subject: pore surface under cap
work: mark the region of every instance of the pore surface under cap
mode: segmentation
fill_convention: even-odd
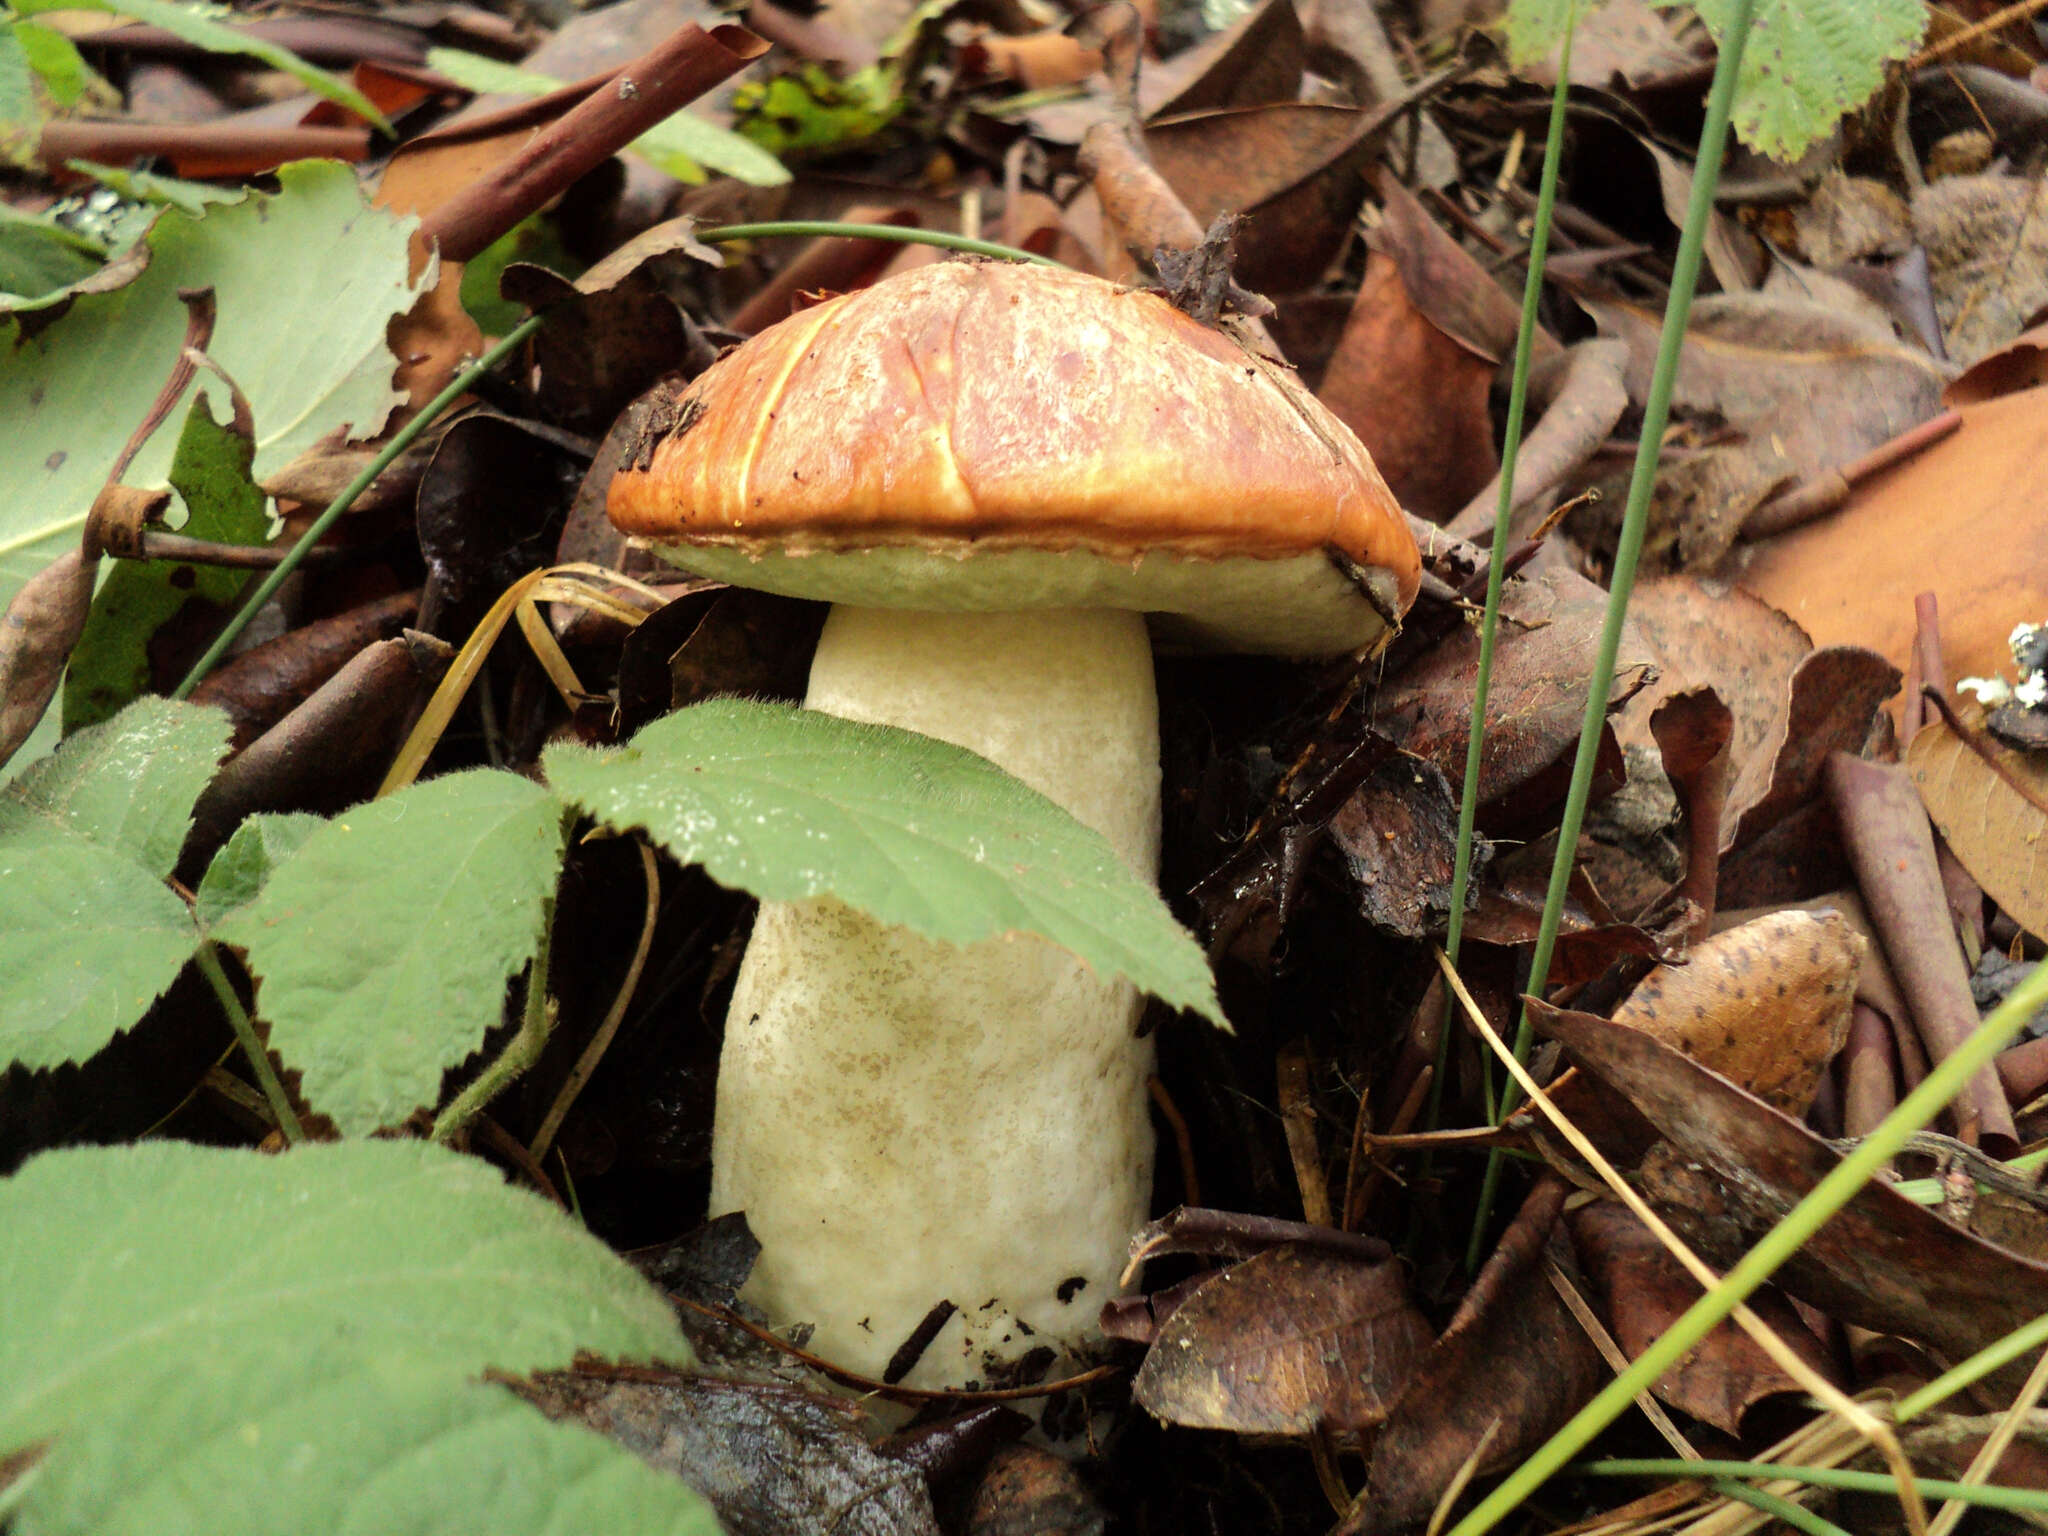
[[[988,549],[1076,550],[1122,560],[1151,551],[1198,561],[1236,557],[1278,561],[1329,551],[1379,576],[1376,597],[1403,611],[1417,586],[1418,555],[1401,513],[1360,444],[1283,368],[1157,298],[1076,273],[994,262],[934,264],[790,317],[722,359],[683,392],[672,429],[613,480],[609,512],[620,528],[669,545],[704,545],[751,555],[823,556],[858,548],[891,547],[957,557]]]

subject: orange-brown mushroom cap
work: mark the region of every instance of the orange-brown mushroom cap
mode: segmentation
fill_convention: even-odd
[[[854,551],[907,550],[972,565],[990,552],[1078,553],[1085,563],[1183,567],[1155,601],[1146,593],[1103,600],[1156,612],[1201,608],[1202,567],[1315,563],[1337,570],[1378,619],[1361,621],[1365,638],[1407,609],[1419,581],[1419,554],[1403,514],[1360,443],[1286,370],[1152,295],[1073,272],[996,262],[948,262],[920,268],[789,317],[716,362],[675,401],[666,434],[645,443],[609,488],[609,515],[619,528],[662,544],[680,562],[748,584],[843,600],[921,606],[920,587],[876,598],[860,577],[844,595],[818,573]],[[1022,607],[1063,603],[1040,570]],[[775,566],[755,580],[712,550]],[[1207,626],[1228,644],[1231,624]]]

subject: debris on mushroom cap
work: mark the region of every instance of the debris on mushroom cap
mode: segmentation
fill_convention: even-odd
[[[973,603],[1016,607],[1101,605],[1189,615],[1217,643],[1314,655],[1366,643],[1407,609],[1419,582],[1419,554],[1404,517],[1361,444],[1286,369],[1152,295],[1073,272],[1006,263],[952,262],[927,266],[792,316],[728,355],[690,385],[665,415],[669,428],[613,480],[608,510],[617,526],[664,544],[680,563],[748,585],[888,606],[961,606],[967,599],[934,600],[928,576],[899,561],[880,576],[820,576],[818,556],[879,549],[941,559],[951,582],[967,554],[1055,551],[1083,557],[1025,574],[1026,595],[1007,602],[981,583]],[[1308,640],[1239,632],[1235,610],[1294,600],[1278,593],[1319,582],[1339,591],[1352,614],[1346,625],[1310,624]],[[1127,574],[1139,564],[1189,567],[1162,592]],[[1218,580],[1222,561],[1267,568],[1243,582]]]

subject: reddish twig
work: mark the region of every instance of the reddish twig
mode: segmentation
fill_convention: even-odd
[[[1933,833],[1924,807],[1903,767],[1867,762],[1838,751],[1829,756],[1826,775],[1827,791],[1867,909],[1929,1057],[1938,1061],[1948,1056],[1975,1031],[1978,1022],[1962,951],[1952,927],[1934,851]],[[2009,1156],[2018,1146],[2010,1108],[1994,1072],[1988,1067],[1976,1075],[1953,1106],[1961,1139],[1977,1142],[1996,1157]]]
[[[431,212],[421,224],[420,239],[437,245],[447,260],[466,261],[639,135],[761,56],[770,45],[744,28],[723,25],[709,31],[687,24],[612,78],[490,174]]]
[[[1754,509],[1743,522],[1739,537],[1752,540],[1779,533],[1815,519],[1843,505],[1855,485],[1956,432],[1962,424],[1961,412],[1950,409],[1895,437],[1845,465],[1820,473]]]

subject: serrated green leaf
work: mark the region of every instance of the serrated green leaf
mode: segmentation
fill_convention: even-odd
[[[253,579],[247,570],[169,561],[117,561],[96,594],[88,620],[68,665],[63,692],[63,725],[67,732],[104,720],[149,688],[151,680],[150,642],[193,601],[226,610]],[[269,530],[268,499],[251,478],[254,442],[212,417],[206,390],[201,389],[189,409],[169,474],[187,512],[182,534],[227,544],[262,545]]]
[[[306,1381],[282,1344],[267,1352],[240,1346],[225,1358],[169,1365],[66,1438],[64,1453],[42,1470],[29,1507],[40,1531],[76,1532],[80,1536],[274,1536],[279,1531],[374,1533],[378,1536],[572,1536],[718,1536],[713,1514],[686,1486],[580,1426],[552,1423],[502,1386],[450,1379],[442,1369],[389,1359],[346,1361],[334,1375]],[[270,1384],[300,1380],[299,1395],[279,1401]],[[189,1426],[217,1427],[212,1439],[194,1445]],[[136,1446],[164,1447],[162,1458],[144,1461],[132,1452]],[[249,1412],[223,1412],[222,1404],[254,1397]]]
[[[176,977],[197,944],[197,932],[179,899],[161,882],[126,856],[64,827],[40,822],[14,804],[0,802],[0,1067],[15,1063],[36,1071],[88,1058],[137,1021]]]
[[[395,132],[388,119],[369,99],[345,80],[311,64],[285,48],[213,18],[230,14],[223,9],[182,5],[166,0],[9,0],[15,10],[27,16],[50,10],[86,10],[121,15],[158,27],[189,44],[212,53],[252,57],[295,78],[313,92],[361,116],[389,136]]]
[[[562,807],[548,791],[511,773],[479,770],[449,775],[341,814],[314,832],[271,876],[259,898],[224,922],[219,936],[246,948],[259,985],[259,1013],[271,1024],[270,1045],[301,1075],[305,1097],[348,1135],[366,1134],[436,1100],[444,1071],[466,1059],[501,1018],[506,982],[531,960],[541,934],[545,902],[555,888],[564,836]]]
[[[50,825],[59,825],[128,859],[159,880],[170,875],[191,824],[191,809],[226,750],[231,727],[224,712],[216,708],[152,697],[138,700],[112,720],[76,734],[57,754],[34,764],[0,791],[0,809]]]
[[[622,1262],[550,1207],[509,1188],[485,1165],[416,1142],[307,1146],[277,1157],[164,1143],[45,1154],[0,1188],[0,1451],[49,1441],[13,1516],[22,1531],[252,1536],[284,1529],[330,1532],[663,1533],[709,1536],[716,1528],[695,1496],[593,1435],[549,1423],[506,1391],[476,1381],[487,1368],[518,1372],[568,1364],[576,1352],[686,1362],[689,1354],[666,1303]]]
[[[328,161],[283,167],[280,193],[212,209],[198,219],[170,210],[160,216],[147,237],[149,265],[125,287],[66,300],[68,311],[0,313],[0,416],[8,439],[0,460],[0,603],[63,550],[76,547],[86,513],[127,437],[142,419],[177,357],[186,326],[178,288],[213,287],[220,316],[209,354],[244,388],[256,420],[258,478],[340,428],[359,438],[376,433],[401,396],[390,385],[395,362],[385,342],[386,325],[417,297],[408,275],[407,239],[413,223],[368,207],[351,168]],[[158,431],[140,451],[124,479],[140,488],[164,485],[174,449],[170,433]]]
[[[164,885],[189,828],[192,806],[226,748],[229,728],[225,714],[212,708],[147,698],[106,724],[78,733],[65,747],[0,789],[0,1065],[15,1061],[35,1071],[90,1056],[139,1018],[177,975],[198,939],[184,905]]]
[[[231,915],[255,899],[277,867],[294,854],[315,831],[326,824],[324,818],[306,813],[259,813],[246,818],[212,860],[196,892],[196,916],[202,928],[213,932]]]
[[[562,796],[613,827],[642,829],[681,861],[702,864],[716,880],[773,901],[832,896],[890,923],[961,946],[1010,931],[1031,931],[1067,948],[1103,975],[1121,975],[1164,1001],[1223,1022],[1203,953],[1150,887],[1132,875],[1102,838],[1052,801],[972,752],[919,734],[780,705],[720,699],[681,710],[644,728],[628,746],[603,753],[565,744],[544,755],[547,779]]]
[[[792,175],[775,156],[757,144],[695,115],[684,107],[632,142],[631,150],[687,184],[704,181],[703,166],[751,185],[764,187],[787,184]],[[472,91],[536,96],[558,89],[565,83],[552,76],[510,65],[460,49],[430,48],[427,65]]]
[[[1834,127],[1841,116],[1868,101],[1883,84],[1885,63],[1908,57],[1925,32],[1929,13],[1922,0],[1757,0],[1738,78],[1733,125],[1742,142],[1775,159],[1794,160]],[[1695,8],[1718,42],[1732,14],[1731,0],[1696,0]],[[1682,0],[1652,0],[1666,7]]]

